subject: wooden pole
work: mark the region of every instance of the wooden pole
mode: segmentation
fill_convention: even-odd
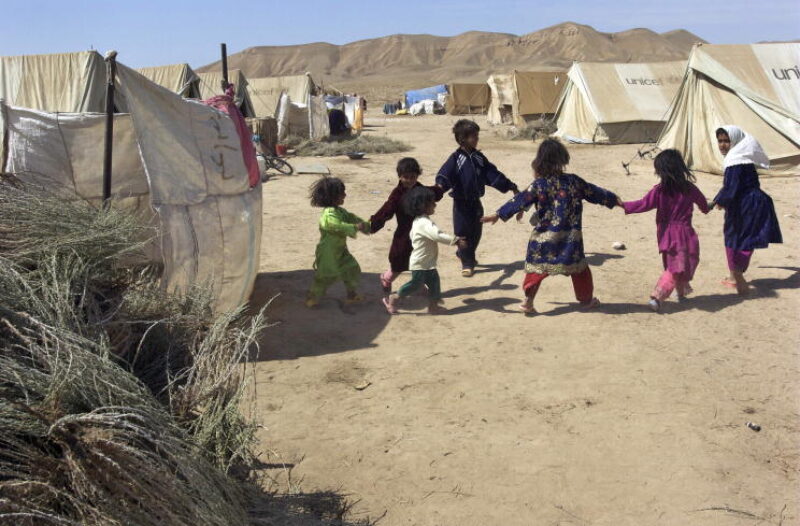
[[[112,174],[112,162],[114,111],[115,77],[117,52],[112,50],[107,53],[105,58],[106,66],[106,120],[104,150],[103,169],[103,203],[105,207],[110,206]]]
[[[227,50],[226,43],[221,43],[222,70],[222,89],[224,93],[227,88],[229,83],[228,80]]]

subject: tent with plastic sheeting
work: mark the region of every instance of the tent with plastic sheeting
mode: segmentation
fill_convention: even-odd
[[[491,97],[489,108],[487,114],[487,119],[490,124],[513,124],[513,118],[514,93],[513,82],[513,76],[510,74],[492,74],[487,81],[490,89]]]
[[[106,70],[103,58],[95,50],[71,53],[0,57],[0,96],[7,104],[52,112],[105,112],[105,86]]]
[[[559,100],[567,79],[567,72],[563,70],[555,70],[551,71],[514,71],[512,75],[513,94],[512,105],[513,124],[521,127],[536,119],[549,118],[555,113]]]
[[[281,94],[285,93],[294,101],[304,103],[309,95],[318,95],[318,89],[309,73],[302,75],[247,79],[247,91],[257,117],[276,117]]]
[[[330,129],[327,109],[324,96],[311,95],[307,97],[307,103],[294,102],[288,94],[283,93],[280,99],[277,112],[278,140],[284,140],[290,135],[317,140],[324,139],[330,135]]]
[[[405,102],[406,108],[410,108],[414,104],[426,100],[440,100],[440,94],[444,97],[447,93],[447,86],[443,84],[416,90],[412,90],[405,92]]]
[[[445,108],[449,114],[457,115],[462,114],[485,114],[488,110],[489,105],[491,98],[491,93],[488,84],[484,83],[452,83],[448,85],[448,93],[445,104]]]
[[[200,82],[200,78],[187,63],[141,68],[137,69],[138,72],[153,82],[174,92],[186,98],[201,98],[199,86]]]
[[[247,89],[248,81],[241,70],[234,69],[228,71],[228,82],[234,85],[234,99],[237,105],[244,117],[248,118],[257,117]],[[197,74],[200,78],[200,98],[204,100],[223,93],[222,84],[222,72],[205,72]]]
[[[800,175],[800,49],[800,43],[772,43],[745,45],[700,45],[695,47],[690,55],[687,71],[658,142],[660,149],[675,148],[682,152],[691,169],[721,174],[723,159],[717,148],[715,132],[719,127],[730,124],[739,126],[757,139],[770,159],[770,168],[767,173]]]
[[[186,100],[169,90],[153,83],[132,69],[117,63],[118,83],[130,106],[130,113],[114,115],[112,192],[114,206],[127,208],[158,227],[158,242],[152,246],[152,256],[163,264],[162,285],[169,291],[185,290],[196,284],[211,284],[217,310],[230,310],[248,301],[259,265],[262,207],[260,183],[251,188],[238,134],[233,120],[224,113],[195,101]],[[16,174],[23,182],[46,187],[68,198],[82,198],[98,203],[102,201],[102,176],[105,115],[96,113],[51,113],[2,104],[0,128],[7,148],[2,169]]]
[[[670,105],[680,86],[686,65],[685,61],[654,63],[576,63],[570,68],[567,81],[556,111],[557,130],[554,135],[572,142],[585,143],[639,143],[654,142],[658,137],[664,125]]]

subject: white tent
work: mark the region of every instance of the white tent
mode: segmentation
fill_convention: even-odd
[[[306,104],[293,101],[288,94],[282,93],[277,110],[278,140],[284,140],[291,135],[318,140],[324,139],[330,135],[330,128],[326,103],[323,95],[308,95]]]
[[[574,63],[568,73],[568,80],[559,102],[555,117],[558,128],[554,135],[573,142],[588,143],[630,143],[653,142],[657,139],[664,125],[669,107],[682,81],[686,61],[655,63]]]
[[[8,104],[51,112],[105,112],[105,84],[106,70],[103,58],[95,51],[85,51],[72,53],[0,57],[0,98]]]
[[[137,71],[153,82],[174,92],[186,98],[200,98],[200,78],[192,69],[189,65],[185,63],[178,64],[140,68]]]
[[[318,94],[318,90],[310,74],[301,75],[248,79],[247,90],[257,117],[276,117],[281,94],[286,93],[293,102],[305,103],[308,96]]]
[[[248,301],[259,265],[261,230],[261,187],[250,188],[239,139],[233,121],[222,112],[197,102],[186,100],[174,93],[151,82],[133,70],[118,63],[118,81],[130,107],[130,114],[115,114],[112,190],[115,205],[131,209],[159,226],[159,244],[156,255],[164,265],[162,281],[166,290],[181,291],[195,284],[211,283],[218,310],[230,310]],[[45,186],[69,198],[77,197],[99,202],[102,196],[102,165],[105,115],[94,113],[51,113],[8,105],[0,101],[0,129],[7,148],[2,169],[16,174],[25,183]]]
[[[513,84],[513,75],[509,74],[492,74],[487,81],[491,94],[491,98],[487,114],[487,119],[490,124],[513,124],[513,118],[514,91]]]
[[[241,70],[234,69],[228,71],[228,82],[234,86],[234,101],[244,116],[250,118],[257,116],[255,111],[247,89],[248,81]],[[201,99],[206,100],[223,93],[222,88],[222,82],[223,78],[221,72],[205,72],[197,74],[200,78],[200,82],[199,86]]]
[[[660,148],[675,148],[682,152],[691,168],[720,174],[723,160],[716,145],[715,132],[721,125],[733,124],[739,126],[758,139],[770,158],[771,166],[770,172],[778,174],[800,174],[800,47],[800,43],[742,45],[699,45],[694,48],[690,57],[686,74],[658,143]]]

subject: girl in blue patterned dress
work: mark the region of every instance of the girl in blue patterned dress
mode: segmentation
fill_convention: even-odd
[[[523,285],[525,298],[519,309],[528,314],[535,314],[533,303],[540,284],[550,274],[571,275],[576,298],[585,309],[596,306],[599,302],[593,295],[592,275],[585,258],[582,235],[582,200],[612,208],[619,205],[619,199],[614,193],[586,182],[576,175],[563,172],[570,159],[567,149],[558,140],[546,139],[540,146],[532,165],[534,172],[534,180],[527,190],[518,194],[499,209],[495,214],[484,217],[480,221],[494,224],[499,219],[506,221],[514,215],[534,207],[536,211],[530,219],[534,228],[528,244],[525,267],[526,275]]]

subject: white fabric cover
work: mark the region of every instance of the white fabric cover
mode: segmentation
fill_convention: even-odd
[[[166,290],[180,291],[193,284],[211,284],[216,308],[221,311],[234,309],[249,299],[259,265],[262,210],[261,186],[250,189],[238,138],[232,122],[224,113],[184,98],[149,81],[131,69],[117,65],[121,87],[131,104],[131,115],[115,115],[112,185],[115,204],[135,211],[159,226],[160,257],[164,264],[163,284]],[[60,190],[65,196],[78,196],[97,203],[102,195],[102,169],[105,115],[99,114],[54,114],[4,105],[2,109],[5,116],[3,129],[8,141],[7,170],[18,173],[24,181]]]
[[[408,111],[412,115],[428,114],[431,115],[437,112],[442,110],[443,106],[438,100],[428,99],[430,100],[425,100],[412,104]]]
[[[727,124],[739,126],[760,143],[770,160],[769,174],[781,175],[800,174],[800,68],[800,43],[778,43],[743,45],[698,45],[693,49],[684,79],[658,143],[660,149],[675,148],[681,151],[692,169],[721,174],[723,159],[717,148],[715,130]]]

